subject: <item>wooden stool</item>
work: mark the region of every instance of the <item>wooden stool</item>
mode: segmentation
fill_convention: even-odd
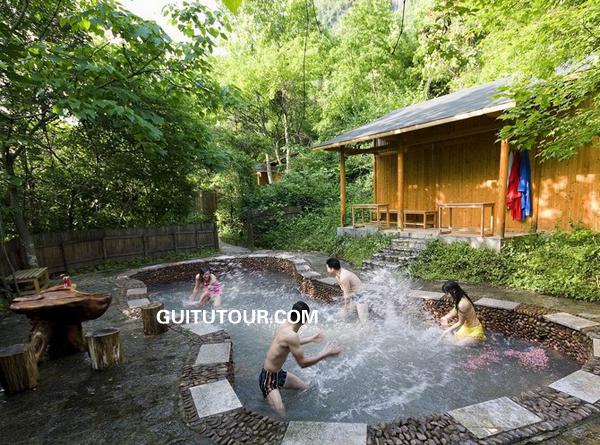
[[[157,316],[159,311],[164,310],[164,305],[160,302],[155,302],[141,307],[141,312],[143,323],[144,335],[157,335],[166,332],[168,328],[168,324],[159,323]]]
[[[0,383],[7,393],[15,393],[36,387],[38,380],[38,373],[37,360],[33,350],[28,343],[26,344],[17,344],[4,348],[0,350]]]
[[[86,335],[88,346],[88,351],[92,364],[92,368],[96,370],[102,370],[122,363],[121,350],[121,345],[119,336],[120,330],[116,328],[107,328],[94,331]]]

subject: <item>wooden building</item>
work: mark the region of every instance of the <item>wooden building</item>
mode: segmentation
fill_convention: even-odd
[[[435,217],[435,227],[439,227],[439,215],[446,227],[452,210],[452,230],[478,234],[484,224],[491,229],[485,232],[501,239],[515,233],[525,233],[556,228],[568,229],[571,223],[580,223],[600,231],[600,150],[598,146],[581,148],[575,156],[565,161],[540,161],[530,152],[531,174],[532,215],[523,221],[514,220],[506,210],[506,196],[510,141],[498,139],[498,132],[504,123],[497,117],[515,104],[508,98],[498,96],[498,89],[507,81],[501,80],[476,87],[463,90],[397,110],[363,126],[321,143],[316,148],[340,152],[341,226],[346,226],[346,196],[345,161],[347,156],[367,153],[373,156],[374,179],[373,202],[381,205],[381,218],[386,219],[388,211],[390,219],[399,230],[411,224],[412,212],[431,212]]]

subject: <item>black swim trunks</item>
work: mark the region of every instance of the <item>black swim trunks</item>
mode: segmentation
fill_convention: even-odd
[[[266,398],[270,392],[274,390],[284,386],[286,379],[287,375],[286,371],[282,369],[277,372],[272,372],[262,369],[259,378],[259,385],[264,397]]]

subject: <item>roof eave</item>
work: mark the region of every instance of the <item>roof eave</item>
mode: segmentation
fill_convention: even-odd
[[[511,101],[474,111],[460,114],[446,118],[387,131],[378,133],[374,133],[361,136],[350,139],[329,144],[316,145],[311,149],[330,151],[340,151],[345,145],[352,144],[378,138],[386,137],[418,130],[467,119],[492,113],[504,111],[515,106],[515,101]]]

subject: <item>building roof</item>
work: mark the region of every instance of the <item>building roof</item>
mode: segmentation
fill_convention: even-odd
[[[392,112],[376,120],[316,145],[315,148],[324,149],[331,149],[349,144],[402,133],[464,119],[485,114],[504,110],[514,106],[514,102],[508,97],[499,95],[501,87],[507,85],[510,80],[505,78],[482,85],[462,90],[403,108]]]

